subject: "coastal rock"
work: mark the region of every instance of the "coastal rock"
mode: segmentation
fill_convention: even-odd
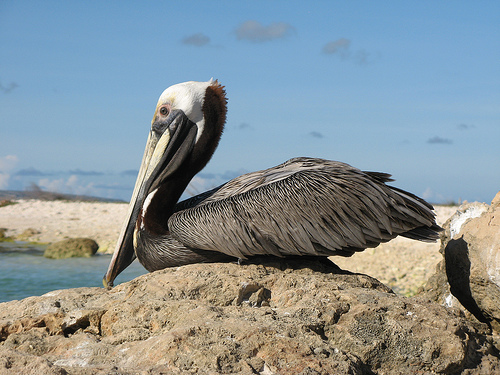
[[[14,202],[9,199],[0,199],[0,207],[3,207],[8,206],[16,203]]]
[[[0,369],[0,373],[17,373],[29,360],[44,373],[91,374],[179,373],[304,374],[334,374],[463,373],[467,374],[500,372],[500,363],[486,335],[485,325],[471,322],[444,307],[424,299],[399,297],[387,287],[369,276],[341,271],[336,265],[310,260],[278,260],[268,258],[242,264],[195,264],[147,274],[109,290],[98,288],[83,288],[54,291],[44,295],[0,304]]]
[[[498,193],[490,206],[483,203],[475,203],[462,205],[458,210],[446,223],[440,251],[443,255],[443,260],[438,266],[435,275],[430,279],[425,288],[426,294],[436,301],[465,310],[479,321],[489,323],[493,330],[500,334],[500,193]]]
[[[44,255],[47,258],[57,259],[61,259],[75,257],[90,257],[94,255],[97,251],[99,247],[97,243],[93,240],[88,238],[74,238],[70,239],[64,240],[50,244],[45,250]]]
[[[27,229],[22,232],[22,233],[16,236],[16,240],[21,241],[26,241],[38,234],[41,232],[33,228],[27,228]]]
[[[9,239],[10,238],[6,235],[7,229],[8,228],[0,228],[0,241],[5,241]]]

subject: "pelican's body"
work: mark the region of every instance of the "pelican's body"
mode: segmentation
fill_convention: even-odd
[[[222,133],[226,115],[226,101],[224,89],[215,81],[203,82],[189,82],[172,86],[160,96],[152,123],[152,127],[131,203],[128,217],[122,230],[118,244],[104,281],[105,285],[111,285],[116,276],[136,258],[150,271],[193,263],[243,259],[258,255],[286,256],[311,255],[324,257],[334,255],[350,256],[369,247],[374,247],[399,235],[423,241],[435,241],[441,228],[436,225],[431,205],[412,194],[384,184],[391,180],[389,174],[361,171],[344,163],[314,158],[295,158],[273,168],[243,175],[217,188],[182,202],[177,202],[188,183],[206,164],[214,152]]]

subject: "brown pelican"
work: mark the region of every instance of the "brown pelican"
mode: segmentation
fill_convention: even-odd
[[[212,262],[242,259],[260,255],[268,255],[282,257],[303,255],[323,257],[335,255],[347,256],[390,240],[399,235],[422,241],[435,241],[441,228],[436,224],[432,206],[413,194],[385,184],[391,180],[389,174],[363,171],[341,162],[305,157],[291,159],[280,165],[266,170],[245,174],[216,188],[181,202],[177,202],[189,182],[208,162],[215,150],[222,133],[226,118],[227,103],[224,87],[212,80],[208,82],[186,82],[169,87],[160,96],[153,118],[145,151],[128,212],[118,243],[104,280],[105,286],[112,286],[115,279],[136,257],[149,272],[169,267],[201,262]]]

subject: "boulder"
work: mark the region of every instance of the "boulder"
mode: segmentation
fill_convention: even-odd
[[[61,259],[73,257],[90,257],[94,255],[97,251],[99,246],[94,240],[87,238],[73,238],[71,239],[63,240],[51,244],[45,249],[44,256],[47,258],[57,259]]]
[[[346,272],[332,264],[309,260],[278,260],[266,258],[239,265],[231,263],[188,265],[147,274],[109,290],[98,288],[83,288],[54,291],[44,295],[0,304],[0,373],[18,373],[28,362],[35,372],[51,374],[174,374],[189,373],[212,374],[321,374],[500,373],[500,362],[489,340],[486,324],[471,322],[451,310],[425,299],[400,297],[378,281],[366,275]]]
[[[443,255],[443,260],[438,266],[435,274],[429,281],[424,289],[425,293],[437,302],[463,309],[471,316],[482,322],[487,322],[496,333],[500,333],[500,191],[492,202],[491,206],[483,203],[468,203],[460,206],[458,210],[444,225],[445,231],[443,235],[440,251]]]

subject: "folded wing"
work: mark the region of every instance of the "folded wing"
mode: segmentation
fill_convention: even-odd
[[[187,246],[196,249],[217,251],[239,258],[265,254],[278,256],[301,255],[313,255],[326,256],[335,255],[350,256],[369,247],[374,247],[399,235],[423,241],[433,241],[437,239],[440,228],[435,223],[432,205],[412,194],[384,184],[391,180],[390,175],[376,172],[363,172],[344,163],[312,158],[295,158],[273,168],[241,176],[213,190],[178,204],[175,212],[170,218],[168,224],[171,235]]]

